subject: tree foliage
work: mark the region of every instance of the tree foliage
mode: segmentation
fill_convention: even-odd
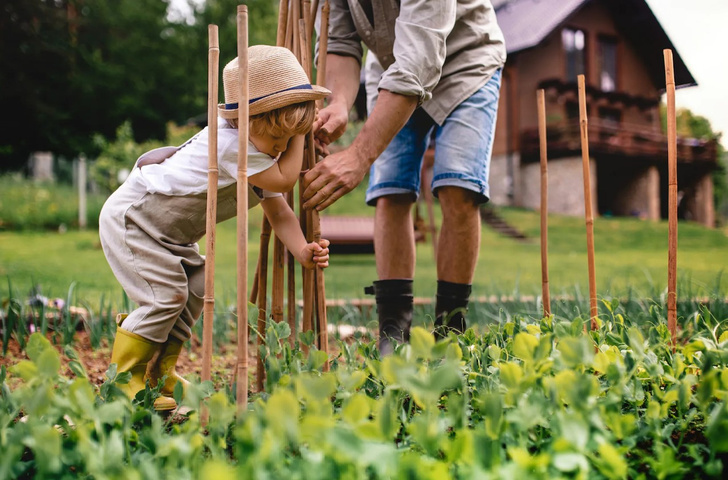
[[[22,168],[31,151],[48,150],[66,157],[74,157],[82,152],[93,157],[98,151],[97,135],[112,139],[118,127],[128,121],[138,142],[165,138],[167,122],[185,123],[194,116],[206,119],[208,24],[218,24],[221,49],[220,62],[222,66],[236,56],[236,6],[241,2],[229,0],[208,0],[201,6],[189,1],[193,16],[187,21],[170,19],[168,14],[169,0],[4,0],[0,13],[0,109],[12,118],[0,132],[0,171]],[[249,44],[274,43],[277,21],[277,0],[254,0],[249,2]],[[224,90],[220,82],[220,98]]]

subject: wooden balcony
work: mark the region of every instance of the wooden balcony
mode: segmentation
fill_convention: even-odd
[[[589,150],[591,156],[618,156],[651,162],[667,162],[667,136],[636,125],[620,124],[590,120],[588,124]],[[548,158],[554,158],[568,156],[581,155],[580,127],[578,121],[567,122],[547,125],[547,140]],[[692,138],[678,137],[677,154],[679,163],[691,163],[704,165],[717,164],[717,140],[701,140]],[[522,161],[527,162],[540,160],[538,129],[524,129],[521,134],[521,153]]]

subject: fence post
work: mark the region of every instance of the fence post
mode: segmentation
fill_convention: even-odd
[[[80,154],[78,161],[78,184],[79,206],[79,215],[78,219],[79,225],[79,229],[84,230],[87,228],[87,166],[85,154]]]

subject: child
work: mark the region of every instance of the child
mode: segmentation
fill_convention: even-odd
[[[189,383],[174,371],[183,344],[191,335],[191,329],[202,312],[204,289],[204,258],[199,253],[198,242],[206,231],[206,201],[208,158],[208,131],[206,127],[180,147],[165,147],[148,152],[139,158],[133,171],[121,187],[109,197],[100,214],[99,230],[102,247],[111,268],[127,294],[139,307],[128,315],[120,314],[111,359],[120,372],[131,371],[131,381],[122,388],[130,398],[144,388],[147,377],[154,382],[166,374],[167,379],[154,406],[156,410],[171,410],[177,406],[172,396],[176,382]],[[302,165],[304,136],[310,130],[315,117],[315,100],[323,98],[330,92],[322,87],[310,85],[307,76],[293,54],[285,48],[265,46],[249,47],[249,136],[248,151],[249,209],[260,203],[276,234],[305,269],[328,267],[328,240],[307,244],[294,213],[279,192],[290,191],[299,177]],[[225,103],[218,106],[218,161],[219,167],[217,223],[236,215],[236,191],[238,136],[237,124],[238,62],[237,57],[223,69]]]

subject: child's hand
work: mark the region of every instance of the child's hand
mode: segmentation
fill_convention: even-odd
[[[330,244],[329,240],[323,239],[319,243],[313,242],[308,244],[302,249],[300,257],[302,258],[301,264],[308,269],[312,269],[317,266],[320,268],[326,268],[329,264],[329,251],[328,247]]]

